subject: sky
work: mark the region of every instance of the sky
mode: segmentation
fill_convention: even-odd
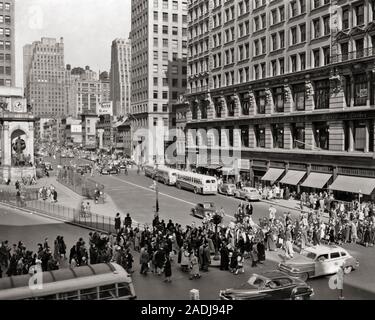
[[[15,38],[16,54],[16,86],[23,87],[23,46],[39,40],[43,37],[64,38],[65,50],[65,64],[70,64],[74,67],[79,66],[84,68],[87,64],[93,71],[110,71],[111,43],[116,38],[128,38],[131,24],[131,0],[19,0],[15,0],[16,6],[15,26],[16,30]]]

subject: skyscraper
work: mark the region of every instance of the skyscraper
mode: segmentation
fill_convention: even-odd
[[[41,41],[36,41],[30,44],[24,46],[24,77],[25,95],[29,104],[31,105],[34,115],[42,117],[60,117],[66,115],[66,79],[66,72],[64,62],[64,47],[63,38],[58,42],[53,38],[42,38]]]
[[[187,0],[155,0],[151,1],[141,0],[132,0],[132,18],[131,33],[132,55],[132,72],[131,76],[132,90],[131,109],[132,127],[134,139],[138,140],[134,145],[133,155],[135,162],[163,163],[165,151],[168,144],[166,136],[169,118],[169,107],[185,92],[186,84],[187,26]],[[144,131],[141,135],[137,135],[140,131]]]
[[[0,2],[0,86],[15,86],[15,46],[14,42],[15,36],[15,22],[14,24],[15,16],[15,0],[8,0],[5,2]]]
[[[110,98],[113,103],[113,109],[114,115],[124,115],[128,114],[130,110],[131,86],[130,82],[131,62],[131,45],[130,40],[120,39],[116,39],[112,42],[111,55],[110,86]]]

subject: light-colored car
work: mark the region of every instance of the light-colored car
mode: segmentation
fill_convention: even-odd
[[[254,188],[250,187],[245,187],[243,188],[234,192],[234,197],[246,200],[247,201],[260,201],[261,199],[261,195],[260,195],[258,190]]]
[[[305,281],[310,278],[327,275],[334,274],[342,267],[345,274],[349,274],[353,270],[358,268],[359,264],[358,260],[351,256],[345,249],[335,245],[318,245],[316,246],[308,247],[302,250],[300,254],[296,254],[293,258],[279,264],[279,270],[284,272],[291,276],[300,278],[301,280]]]
[[[221,195],[222,194],[229,196],[233,196],[235,194],[236,188],[235,184],[231,184],[225,183],[218,186],[218,191]]]

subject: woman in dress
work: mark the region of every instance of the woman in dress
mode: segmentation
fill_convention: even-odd
[[[201,276],[199,270],[199,266],[198,259],[193,250],[192,249],[190,256],[190,266],[191,270],[190,273],[190,277],[189,279],[191,280],[195,278],[200,278]]]

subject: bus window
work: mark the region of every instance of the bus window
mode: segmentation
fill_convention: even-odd
[[[80,300],[97,300],[97,289],[95,286],[94,288],[84,289],[80,290]]]
[[[216,181],[215,180],[211,180],[211,183],[216,183]]]
[[[37,297],[37,300],[57,300],[57,295],[55,294],[51,295]]]
[[[119,297],[131,296],[132,294],[128,283],[118,283],[118,293]]]
[[[99,293],[100,299],[109,299],[116,298],[116,285],[114,284],[109,284],[111,285],[101,286],[99,289]]]
[[[72,291],[70,292],[60,293],[58,297],[59,300],[78,300],[78,291]]]
[[[210,180],[206,180],[206,184],[207,182],[208,184],[212,182]]]

